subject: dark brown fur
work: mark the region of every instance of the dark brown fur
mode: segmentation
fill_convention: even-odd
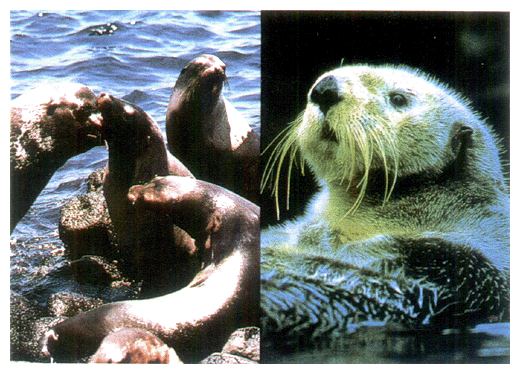
[[[104,93],[98,96],[97,104],[103,116],[101,131],[108,144],[109,158],[104,180],[103,189],[108,209],[126,267],[135,272],[134,278],[144,280],[144,293],[148,296],[153,296],[185,286],[200,268],[200,262],[192,239],[183,231],[174,226],[166,217],[151,212],[136,209],[126,197],[131,186],[148,182],[157,175],[176,175],[192,177],[188,169],[180,162],[171,156],[167,150],[160,129],[153,119],[138,107]]]
[[[229,116],[222,90],[226,77],[225,73],[226,65],[217,57],[209,55],[203,55],[193,60],[182,70],[171,95],[166,118],[166,131],[169,150],[177,157],[192,171],[197,178],[217,184],[229,189],[255,203],[258,202],[259,175],[258,170],[260,151],[260,137],[252,130],[248,132],[246,137],[238,148],[232,149],[230,135],[236,125]]]
[[[69,319],[53,327],[46,335],[43,341],[43,350],[58,360],[69,361],[93,353],[104,337],[122,328],[137,328],[149,330],[175,350],[183,362],[197,362],[211,353],[220,350],[231,333],[239,327],[258,325],[259,285],[259,208],[248,201],[218,186],[186,177],[169,176],[155,179],[149,185],[132,187],[128,197],[136,206],[168,217],[195,238],[198,250],[202,253],[205,268],[183,289],[164,296],[146,300],[137,300],[112,303]]]

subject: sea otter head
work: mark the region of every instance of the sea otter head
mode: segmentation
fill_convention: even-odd
[[[419,175],[436,178],[454,170],[457,178],[481,176],[489,177],[498,183],[503,180],[496,142],[489,129],[463,98],[438,82],[417,71],[404,67],[394,67],[388,66],[374,67],[360,65],[343,67],[329,72],[320,77],[309,91],[307,108],[287,131],[282,145],[276,148],[277,157],[282,158],[288,155],[293,159],[298,150],[321,182],[336,190],[347,190],[358,197],[354,206],[359,204],[376,178],[385,202],[389,198],[396,183],[406,178],[410,181]]]

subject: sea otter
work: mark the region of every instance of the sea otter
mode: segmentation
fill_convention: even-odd
[[[357,65],[338,68],[321,76],[310,90],[306,110],[286,131],[274,147],[265,176],[264,188],[272,177],[276,189],[284,157],[307,163],[322,187],[303,217],[262,232],[262,277],[261,281],[262,345],[294,343],[345,334],[361,322],[398,323],[410,328],[467,326],[490,321],[507,321],[509,317],[509,193],[502,171],[497,140],[488,126],[460,95],[420,71],[402,66],[373,66]]]

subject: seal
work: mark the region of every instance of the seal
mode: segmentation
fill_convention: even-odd
[[[142,329],[123,329],[109,335],[103,340],[98,350],[90,359],[89,363],[128,363],[145,364],[152,363],[175,364],[183,364],[178,358],[174,350],[170,348],[159,339],[152,334]]]
[[[125,266],[135,279],[144,281],[143,295],[155,296],[167,289],[176,289],[186,286],[200,268],[200,261],[192,238],[182,230],[172,226],[171,221],[154,212],[137,210],[126,197],[131,186],[149,182],[157,175],[173,175],[193,177],[188,169],[168,152],[159,127],[154,120],[139,107],[105,93],[100,93],[96,102],[103,118],[98,124],[102,135],[107,143],[109,156],[103,183],[103,192],[116,237]]]
[[[99,132],[90,119],[96,117],[96,96],[88,87],[74,83],[54,85],[45,85],[27,92],[18,97],[11,102],[10,131],[11,225],[11,233],[17,224],[31,206],[56,171],[70,158],[101,144]]]
[[[132,300],[107,304],[59,323],[46,333],[42,343],[43,351],[59,361],[69,361],[92,354],[106,336],[122,328],[137,328],[149,331],[175,350],[183,362],[197,362],[211,353],[220,350],[231,333],[238,328],[258,324],[260,234],[259,221],[259,207],[227,190],[215,185],[188,177],[169,176],[155,178],[150,184],[131,187],[127,197],[136,206],[163,214],[194,238],[206,265],[187,286],[178,291],[162,296],[145,300]]]
[[[364,321],[396,322],[416,327],[473,324],[490,320],[508,321],[509,315],[509,193],[503,176],[498,143],[490,128],[460,95],[417,70],[401,66],[373,66],[357,65],[342,67],[322,75],[310,90],[306,110],[286,131],[275,145],[264,176],[264,189],[271,177],[277,189],[283,159],[308,164],[322,187],[303,217],[262,232],[262,294],[261,299],[263,339],[277,339],[276,334],[297,336],[325,336],[335,329],[349,331],[348,325]]]
[[[189,62],[187,66],[183,68],[173,89],[166,115],[166,134],[170,151],[192,171],[196,177],[222,186],[235,192],[253,202],[258,203],[258,191],[260,179],[258,168],[260,156],[260,137],[247,123],[223,95],[222,90],[226,77],[226,66],[217,56],[203,55]]]

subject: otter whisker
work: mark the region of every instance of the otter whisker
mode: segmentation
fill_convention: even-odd
[[[340,184],[343,184],[347,179],[348,183],[346,190],[350,189],[353,173],[353,165],[355,161],[355,157],[356,151],[355,152],[356,143],[352,136],[349,134],[350,132],[349,128],[345,126],[341,126],[337,132],[338,142],[341,148],[340,152],[348,156],[343,160],[339,160],[339,161],[343,167],[343,173],[340,179]]]
[[[344,218],[357,210],[361,203],[365,194],[368,184],[368,180],[369,172],[373,157],[373,145],[368,136],[361,120],[355,120],[349,124],[349,144],[350,148],[349,152],[350,156],[350,171],[348,188],[350,188],[351,184],[355,179],[355,175],[358,171],[355,166],[357,165],[357,159],[360,155],[363,162],[363,175],[355,186],[359,190],[356,199],[349,210],[345,213]]]
[[[394,173],[393,172],[394,178],[390,186],[389,171],[388,158],[386,153],[387,149],[391,154],[391,158],[396,159],[396,153],[395,144],[391,141],[389,142],[387,137],[384,136],[383,128],[380,125],[384,126],[384,124],[379,121],[377,121],[373,131],[370,132],[373,140],[377,146],[379,150],[381,159],[383,164],[383,168],[385,176],[385,191],[382,205],[384,206],[388,201],[395,185],[397,176],[397,164],[395,164]]]
[[[289,159],[289,165],[287,181],[286,202],[286,210],[289,210],[290,186],[290,184],[291,178],[290,178],[292,170],[293,162],[296,157],[298,150],[298,148],[293,146],[291,152]],[[303,174],[304,166],[304,164],[301,164],[302,175]]]
[[[287,154],[289,154],[289,168],[287,174],[287,183],[286,208],[289,209],[290,185],[290,181],[292,170],[292,165],[297,155],[298,150],[296,143],[298,138],[295,134],[294,128],[301,123],[301,116],[293,122],[276,137],[262,153],[263,154],[272,146],[276,144],[267,162],[266,168],[262,176],[261,189],[262,193],[267,186],[267,183],[271,180],[273,180],[273,189],[271,195],[274,196],[275,202],[275,207],[278,220],[279,218],[279,185],[282,166]],[[301,164],[303,171],[303,161]]]
[[[274,144],[274,148],[271,153],[268,160],[264,171],[262,176],[261,187],[261,193],[266,187],[268,182],[271,178],[274,169],[274,165],[279,157],[280,149],[285,146],[286,139],[291,136],[290,128],[286,128],[276,136],[270,144],[266,148],[260,155],[264,155]]]
[[[383,207],[389,198],[389,183],[388,166],[386,152],[381,140],[378,136],[377,132],[371,132],[372,137],[379,150],[381,159],[382,160],[385,179],[385,190],[383,202]]]

